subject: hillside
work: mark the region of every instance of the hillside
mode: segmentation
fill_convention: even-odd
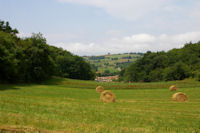
[[[147,51],[149,52],[145,53],[143,57],[138,60],[127,67],[125,71],[122,72],[125,72],[120,75],[124,80],[125,81],[131,81],[135,82],[140,81],[148,82],[157,81],[167,81],[178,80],[182,80],[186,78],[195,78],[200,81],[200,42],[196,42],[198,43],[191,43],[185,44],[184,48],[174,49],[170,50],[166,52],[163,51],[159,52],[153,52]]]
[[[119,73],[122,68],[124,68],[143,56],[143,53],[125,53],[123,54],[110,54],[98,56],[84,56],[85,60],[91,64],[94,69],[95,69],[99,76],[107,76],[120,74]]]

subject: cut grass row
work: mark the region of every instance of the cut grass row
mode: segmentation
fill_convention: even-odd
[[[196,81],[195,81],[192,79],[188,79],[180,81],[161,82],[157,82],[141,83],[136,82],[135,84],[134,82],[132,83],[114,82],[110,82],[104,83],[106,82],[100,82],[88,81],[80,80],[66,79],[54,77],[43,84],[51,85],[55,85],[53,84],[60,85],[67,85],[68,87],[75,88],[83,88],[92,89],[96,88],[97,85],[101,85],[102,86],[106,89],[114,90],[117,89],[165,89],[172,85],[176,85],[180,88],[187,88],[196,87],[200,87],[200,82]]]
[[[0,126],[22,126],[48,130],[67,131],[71,133],[131,133],[193,133],[200,132],[200,84],[197,82],[189,81],[149,83],[146,84],[142,83],[133,83],[129,84],[123,83],[98,83],[91,81],[81,81],[77,80],[53,78],[52,80],[40,85],[0,85]],[[99,94],[95,92],[95,87],[98,85],[103,85],[107,89],[111,89],[116,96],[116,103],[101,103],[99,100]],[[170,92],[167,86],[175,83],[180,86],[180,90],[187,94],[189,98],[189,101],[184,103],[179,103],[171,101],[171,97],[174,92]],[[130,85],[135,85],[135,87],[129,89]],[[120,88],[113,87],[115,85],[120,86]]]

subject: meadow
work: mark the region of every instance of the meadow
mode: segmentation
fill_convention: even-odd
[[[55,77],[50,80],[41,84],[24,84],[8,85],[4,84],[0,85],[0,127],[21,127],[25,127],[38,130],[38,132],[42,132],[43,130],[52,132],[54,131],[72,133],[200,133],[200,82],[190,80],[167,82],[137,83],[102,83],[91,81],[86,81],[56,78]],[[99,101],[100,94],[95,92],[95,88],[99,85],[104,86],[106,90],[110,90],[116,95],[116,103],[103,103]],[[187,102],[175,102],[170,99],[175,92],[170,92],[168,88],[171,84],[176,84],[181,92],[186,93],[189,99]]]

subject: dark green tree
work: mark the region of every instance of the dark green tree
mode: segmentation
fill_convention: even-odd
[[[18,62],[19,62],[16,58],[16,41],[17,43],[15,36],[14,38],[11,34],[1,31],[0,32],[0,82],[4,82],[6,81],[11,82],[15,82],[13,81],[17,78],[16,76],[18,72],[17,65],[18,67]]]
[[[166,81],[173,80],[182,80],[189,77],[190,75],[190,68],[185,64],[181,62],[179,62],[173,65],[174,66],[169,67],[164,70],[164,78]]]
[[[44,39],[40,33],[38,34],[33,34],[31,37],[24,40],[26,44],[30,44],[28,45],[23,50],[23,54],[24,56],[19,60],[21,60],[20,65],[20,71],[22,76],[21,77],[27,82],[40,82],[50,78],[50,76],[54,74],[55,66],[55,64],[53,60],[50,55],[50,49],[49,51],[48,46],[46,43],[45,37]]]
[[[9,26],[9,22],[5,22],[0,20],[0,31],[1,31],[12,34],[12,35],[16,35],[18,32],[18,30],[16,29],[12,29],[10,25]]]
[[[182,48],[178,49],[173,49],[167,52],[162,52],[164,51],[158,52],[151,52],[149,51],[146,53],[144,55],[141,59],[139,59],[134,63],[127,67],[122,77],[119,77],[122,79],[126,81],[144,81],[144,82],[168,80],[181,80],[190,77],[197,78],[200,70],[200,42],[196,42],[198,43],[192,43],[184,44],[186,45]]]

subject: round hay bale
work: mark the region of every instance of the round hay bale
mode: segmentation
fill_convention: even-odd
[[[98,86],[97,88],[96,86],[96,92],[99,93],[100,93],[104,91],[104,88],[102,86]]]
[[[170,91],[174,91],[178,90],[178,87],[176,85],[172,85],[172,87],[171,85],[169,89]]]
[[[112,92],[108,91],[104,91],[101,93],[100,100],[103,102],[115,102],[115,96]]]
[[[174,94],[173,93],[172,99],[173,101],[182,102],[188,101],[188,99],[187,95],[181,92],[179,92]]]

